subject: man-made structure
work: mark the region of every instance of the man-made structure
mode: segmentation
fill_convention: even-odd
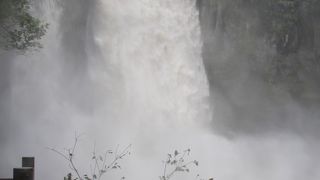
[[[35,161],[34,157],[22,157],[22,168],[14,168],[13,171],[13,178],[0,178],[0,180],[34,180],[34,173]]]

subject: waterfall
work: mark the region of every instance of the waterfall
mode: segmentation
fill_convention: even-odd
[[[122,111],[126,113],[131,120],[160,125],[169,126],[181,124],[200,123],[200,121],[208,121],[210,110],[207,100],[209,94],[207,81],[201,57],[201,49],[200,28],[198,18],[198,13],[193,0],[179,0],[173,1],[167,0],[157,1],[151,0],[125,1],[98,1],[95,5],[91,19],[90,30],[92,27],[93,40],[99,52],[102,52],[102,72],[106,72],[108,68],[116,71],[117,77],[110,77],[117,79],[111,87],[114,88],[118,87],[117,92],[121,91],[123,103]],[[93,70],[92,75],[99,78],[102,75]],[[107,73],[107,76],[113,76]],[[110,83],[106,81],[101,83]]]
[[[111,147],[120,144],[127,144],[132,143],[135,153],[129,173],[133,179],[145,179],[156,178],[161,170],[161,161],[166,153],[174,148],[188,148],[191,141],[181,142],[187,136],[192,137],[196,127],[200,128],[208,124],[212,115],[208,99],[209,95],[208,85],[201,56],[201,50],[202,46],[198,14],[194,0],[107,0],[83,1],[70,0],[66,1],[38,1],[38,7],[34,10],[50,24],[50,29],[42,42],[45,47],[38,52],[32,53],[22,56],[15,56],[11,68],[10,120],[7,121],[13,128],[21,130],[13,136],[22,138],[8,145],[8,149],[4,148],[8,161],[16,155],[7,150],[13,146],[19,147],[18,154],[23,155],[27,153],[35,155],[40,166],[37,172],[37,177],[46,178],[46,174],[50,174],[50,178],[55,179],[62,178],[67,167],[55,165],[62,164],[60,159],[43,148],[49,146],[68,147],[73,140],[74,131],[87,133],[87,141],[81,143],[88,148],[79,149],[77,161],[84,169],[88,168],[86,158],[91,152],[94,140],[103,147]],[[142,175],[136,170],[137,165],[149,164],[151,171]],[[47,161],[51,161],[58,173],[52,174],[47,166]],[[23,142],[29,142],[24,147]]]
[[[179,173],[173,180],[183,180],[194,179],[198,173],[205,179],[212,177],[223,180],[254,180],[319,179],[317,155],[320,149],[318,138],[309,138],[282,132],[256,136],[243,135],[236,131],[239,124],[247,129],[255,128],[255,123],[249,120],[230,123],[233,117],[232,109],[224,109],[213,115],[208,83],[202,60],[202,43],[200,31],[199,18],[195,0],[35,0],[32,5],[34,14],[50,23],[48,32],[41,42],[44,48],[37,52],[30,52],[24,55],[12,53],[0,54],[0,129],[0,176],[11,177],[11,168],[19,165],[21,156],[36,156],[36,179],[44,179],[53,180],[62,179],[70,170],[65,160],[45,147],[53,147],[61,151],[72,146],[75,132],[84,133],[79,142],[77,150],[73,156],[81,174],[90,173],[90,165],[94,143],[98,153],[107,150],[132,144],[131,155],[120,162],[123,169],[106,174],[105,179],[119,179],[123,176],[132,180],[147,180],[156,179],[163,174],[163,160],[176,149],[180,150],[191,149],[191,160],[199,160],[199,167],[190,167],[190,173]],[[209,5],[223,2],[210,0],[203,10],[202,15],[207,17],[202,25],[204,42],[215,46],[203,48],[208,67],[227,58],[221,55],[229,52],[228,46],[218,44],[228,39],[211,30],[212,24],[209,15],[219,15],[219,9],[210,9]],[[232,139],[215,133],[211,124],[218,121],[222,124],[230,124],[231,128],[225,129],[238,137]],[[243,85],[241,81],[236,83],[232,91],[237,92]],[[247,105],[239,103],[249,95],[241,98],[234,105],[240,108]],[[215,92],[214,103],[218,104],[220,96]],[[235,71],[228,76],[238,76],[239,71]],[[234,93],[232,98],[225,99],[238,99],[238,93]],[[231,56],[237,61],[243,61],[236,56]],[[302,112],[298,110],[287,118]],[[269,112],[268,107],[260,112]],[[233,84],[232,80],[223,83]],[[221,118],[219,113],[227,118]]]
[[[87,48],[90,65],[89,75],[96,87],[100,87],[99,92],[108,92],[101,95],[104,100],[95,115],[96,119],[100,119],[98,123],[100,136],[107,136],[109,142],[119,143],[117,141],[133,143],[135,154],[131,163],[132,167],[149,167],[148,172],[141,172],[135,168],[129,170],[129,176],[135,179],[151,179],[162,170],[155,162],[161,162],[164,152],[168,152],[174,148],[187,148],[196,142],[195,138],[198,132],[197,128],[201,129],[210,122],[211,113],[208,84],[201,56],[202,45],[198,13],[194,0],[142,0],[136,1],[124,0],[120,1],[114,0],[96,1],[89,14],[87,30],[91,36]]]

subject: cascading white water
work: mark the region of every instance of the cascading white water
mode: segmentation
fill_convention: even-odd
[[[136,122],[156,124],[164,127],[169,126],[194,123],[198,125],[200,121],[208,121],[210,110],[207,100],[209,94],[207,81],[201,57],[201,49],[200,30],[198,18],[198,13],[196,9],[194,0],[163,0],[159,1],[151,0],[145,0],[133,1],[125,0],[119,1],[115,0],[99,1],[95,4],[94,11],[91,23],[89,27],[93,29],[94,42],[102,53],[105,69],[102,68],[102,72],[111,67],[118,75],[115,83],[121,87],[118,91],[122,92],[123,108],[121,113],[125,113],[132,121]],[[95,71],[91,73],[96,78],[102,75]],[[110,87],[116,89],[116,85]],[[100,83],[109,83],[107,79],[106,82]]]
[[[187,133],[192,133],[196,126],[202,126],[210,120],[209,91],[201,56],[201,43],[199,22],[194,0],[96,0],[90,5],[87,20],[80,20],[86,22],[86,33],[76,36],[80,29],[73,28],[79,24],[70,24],[78,17],[64,15],[71,15],[79,11],[71,2],[62,2],[61,6],[49,0],[40,3],[44,14],[51,27],[43,42],[44,47],[39,54],[17,57],[14,62],[12,74],[12,108],[18,112],[11,115],[18,122],[23,119],[32,125],[26,127],[21,134],[30,134],[25,138],[30,145],[27,151],[39,158],[38,176],[43,179],[50,170],[46,167],[46,156],[50,156],[51,164],[61,164],[60,159],[50,152],[39,150],[35,151],[33,145],[37,144],[37,149],[49,146],[67,147],[72,143],[74,131],[87,133],[88,142],[82,142],[83,147],[78,153],[78,160],[82,171],[88,168],[86,156],[90,156],[94,140],[103,149],[121,144],[133,143],[133,160],[127,163],[128,173],[132,179],[144,179],[157,178],[162,170],[161,161],[166,153],[174,148],[188,148],[191,141],[181,142]],[[59,167],[56,174],[49,176],[53,179],[63,176],[67,167]],[[147,165],[150,169],[148,173],[141,174],[136,167]],[[77,38],[83,38],[84,50],[78,43]],[[68,12],[68,8],[73,7],[74,12]],[[20,150],[19,154],[24,155],[25,150]]]
[[[1,119],[5,137],[1,137],[0,157],[6,166],[0,169],[1,175],[11,177],[11,168],[19,164],[19,156],[36,156],[36,178],[53,180],[60,179],[69,171],[67,164],[57,155],[49,151],[44,147],[68,148],[73,142],[74,131],[87,133],[79,144],[79,149],[76,153],[76,161],[83,173],[90,173],[90,163],[93,143],[97,142],[97,149],[103,150],[120,145],[132,144],[132,156],[123,162],[123,169],[115,174],[111,173],[106,179],[118,179],[123,176],[133,180],[140,179],[144,180],[157,179],[163,172],[162,160],[166,159],[166,153],[176,149],[182,150],[186,148],[192,148],[192,158],[200,161],[200,168],[195,168],[188,174],[175,177],[176,180],[192,179],[198,172],[204,177],[212,176],[222,180],[232,180],[237,179],[254,180],[258,179],[265,180],[301,179],[304,170],[311,177],[307,171],[320,165],[309,163],[305,147],[307,143],[298,138],[281,135],[269,138],[243,138],[236,141],[230,141],[206,131],[203,127],[211,120],[208,86],[201,58],[201,43],[198,16],[194,0],[55,0],[38,1],[41,5],[43,16],[50,24],[50,29],[42,42],[44,47],[41,51],[23,56],[15,56],[10,59],[7,77],[9,84],[5,99],[5,105],[6,119]]]
[[[128,142],[133,144],[135,154],[131,167],[149,167],[149,171],[143,173],[135,168],[129,168],[129,176],[134,179],[148,179],[153,178],[162,171],[161,161],[165,152],[170,151],[174,148],[188,148],[195,136],[195,129],[204,126],[210,121],[211,111],[208,99],[209,95],[208,85],[201,56],[202,45],[198,15],[194,0],[141,0],[137,1],[127,0],[96,1],[89,16],[88,30],[92,38],[87,47],[88,56],[91,63],[89,76],[96,86],[102,88],[98,91],[105,92],[104,101],[95,114],[96,119],[101,119],[98,126],[103,127],[99,131],[100,136],[106,136],[110,143]],[[97,125],[93,125],[95,135],[97,132]]]

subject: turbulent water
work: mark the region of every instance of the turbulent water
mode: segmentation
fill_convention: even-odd
[[[109,88],[121,87],[115,91],[122,91],[118,95],[123,97],[116,97],[122,103],[125,113],[132,121],[136,122],[157,124],[161,126],[184,125],[192,122],[208,120],[209,107],[207,100],[209,94],[207,82],[201,57],[201,50],[200,29],[198,17],[198,13],[195,7],[195,1],[190,0],[162,1],[140,0],[142,1],[100,1],[95,4],[93,12],[90,18],[90,24],[88,28],[92,30],[94,44],[101,54],[102,65],[100,74],[94,68],[90,74],[102,84],[110,83],[108,79],[111,79],[113,85]],[[108,69],[112,69],[114,74],[109,74]],[[89,58],[94,61],[94,57],[89,54]]]
[[[193,179],[198,173],[203,177],[215,177],[222,180],[256,180],[310,179],[320,176],[315,170],[319,163],[311,160],[318,146],[313,144],[314,140],[304,141],[299,137],[283,134],[264,137],[244,137],[234,141],[210,132],[211,118],[215,117],[209,99],[209,88],[201,56],[202,42],[197,8],[195,0],[73,0],[65,1],[41,0],[35,2],[34,12],[50,23],[50,29],[42,42],[45,47],[38,52],[29,53],[24,56],[8,53],[2,67],[1,86],[1,101],[0,106],[1,120],[0,152],[1,164],[0,169],[1,175],[10,176],[11,168],[19,165],[19,156],[35,156],[37,164],[36,175],[37,179],[47,179],[52,180],[61,179],[69,170],[66,162],[56,154],[50,151],[46,147],[61,149],[72,146],[74,132],[83,133],[75,158],[81,172],[90,174],[91,153],[95,142],[97,151],[132,144],[131,155],[122,162],[122,170],[107,175],[106,179],[120,179],[123,175],[130,179],[157,179],[163,172],[163,161],[168,153],[176,149],[181,150],[191,148],[191,159],[200,160],[200,166],[192,168],[190,174],[180,174],[174,177],[178,180]]]
[[[127,162],[133,166],[146,164],[150,167],[150,172],[141,173],[135,168],[128,170],[130,177],[144,179],[157,178],[162,172],[162,159],[166,158],[166,152],[175,148],[189,148],[189,143],[181,143],[183,137],[191,133],[198,127],[203,126],[210,122],[211,112],[209,101],[209,90],[201,56],[202,47],[198,13],[194,0],[163,0],[159,1],[149,0],[106,0],[108,1],[77,2],[69,1],[65,2],[51,1],[40,2],[36,11],[50,23],[50,28],[47,35],[43,41],[44,48],[38,53],[15,57],[15,61],[12,65],[12,82],[11,107],[12,111],[11,116],[13,126],[24,120],[32,124],[24,126],[21,134],[29,134],[30,138],[21,138],[29,142],[28,153],[37,156],[40,167],[38,176],[42,178],[50,171],[46,166],[43,154],[50,155],[50,161],[61,164],[59,157],[43,150],[46,146],[61,147],[69,146],[73,140],[72,135],[74,131],[86,133],[86,142],[82,142],[84,146],[89,146],[79,151],[78,162],[86,170],[86,161],[95,140],[101,147],[113,147],[119,144],[125,145],[132,142],[134,153],[133,162]],[[66,170],[62,167],[57,175],[52,175],[52,179],[62,177]],[[34,145],[43,149],[34,151]],[[20,154],[26,153],[21,149]]]

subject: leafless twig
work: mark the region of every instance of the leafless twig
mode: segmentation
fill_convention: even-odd
[[[59,151],[54,148],[47,148],[50,150],[56,153],[62,157],[67,161],[68,161],[69,165],[70,169],[75,172],[77,176],[78,179],[79,177],[79,180],[82,180],[81,176],[78,169],[75,164],[74,161],[74,156],[75,152],[79,139],[81,135],[82,134],[78,135],[77,134],[76,132],[75,135],[75,140],[72,148],[70,149],[66,149],[66,154],[62,153],[64,152]]]
[[[188,150],[185,150],[181,153],[176,150],[175,150],[173,154],[168,154],[167,160],[165,161],[164,162],[164,171],[162,176],[160,176],[160,180],[168,180],[172,178],[177,172],[189,172],[189,166],[192,164],[198,166],[198,161],[195,160],[191,161],[186,161],[186,156],[189,156],[191,150],[190,149],[186,149]],[[169,168],[172,171],[167,172]]]
[[[129,145],[121,151],[119,153],[119,146],[117,146],[116,151],[112,151],[112,150],[105,151],[103,155],[98,155],[96,152],[96,144],[94,144],[94,150],[93,148],[92,158],[93,164],[90,163],[91,177],[89,177],[86,173],[82,176],[77,167],[74,161],[74,159],[80,135],[75,134],[75,140],[73,145],[72,148],[66,149],[65,148],[65,152],[56,150],[55,148],[47,148],[50,150],[56,153],[67,161],[70,168],[76,175],[76,177],[74,180],[78,179],[79,180],[100,180],[103,175],[104,174],[112,169],[121,169],[121,167],[118,161],[130,153],[129,148],[130,150],[131,144]],[[69,173],[66,179],[68,179],[72,180],[71,173]],[[111,160],[108,164],[109,156],[107,155],[110,155]],[[120,178],[125,180],[125,177]]]

